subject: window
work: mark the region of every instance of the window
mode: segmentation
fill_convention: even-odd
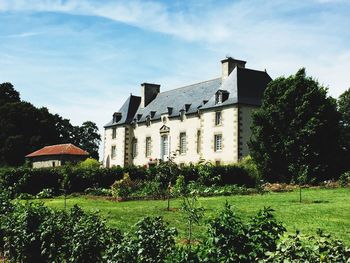
[[[135,158],[137,155],[137,139],[133,139],[132,146],[132,158]]]
[[[111,149],[111,157],[112,159],[116,157],[116,146],[112,146]]]
[[[186,152],[186,145],[187,147],[186,143],[187,145],[186,140],[186,134],[187,133],[184,132],[180,133],[180,154],[185,154]]]
[[[112,131],[112,139],[115,139],[116,137],[116,128],[113,128]]]
[[[146,143],[145,147],[146,149],[145,153],[146,157],[150,157],[151,155],[151,137],[146,137]]]
[[[199,130],[197,130],[197,153],[200,153],[201,151],[201,131]]]
[[[218,104],[222,103],[222,91],[221,93],[220,91],[216,93],[216,97],[215,104]]]
[[[215,111],[215,125],[217,126],[222,124],[222,118],[221,111],[217,111],[216,113]]]
[[[215,151],[221,151],[222,149],[222,135],[220,134],[216,135],[214,137],[214,145],[215,143],[214,147]]]
[[[52,167],[55,167],[55,162],[52,162]]]

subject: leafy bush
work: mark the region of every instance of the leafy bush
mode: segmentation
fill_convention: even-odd
[[[112,192],[112,196],[125,199],[126,198],[127,198],[133,193],[135,189],[136,183],[131,180],[128,173],[125,173],[123,179],[114,182],[114,183],[111,188]]]
[[[348,171],[344,173],[339,177],[339,184],[343,187],[345,187],[349,186],[350,180],[350,171]]]
[[[290,235],[279,243],[276,249],[265,254],[269,257],[264,260],[264,262],[332,262],[345,263],[349,262],[350,256],[350,248],[346,247],[341,241],[332,239],[330,235],[325,234],[321,231],[318,231],[317,236],[305,237],[303,238],[298,232],[294,235]]]
[[[79,167],[88,169],[99,168],[101,165],[99,161],[93,158],[88,158],[83,161],[79,163]]]
[[[277,222],[271,214],[272,210],[267,208],[261,211],[247,223],[243,223],[241,219],[237,217],[229,205],[226,203],[223,211],[215,218],[209,221],[208,238],[204,246],[203,261],[208,262],[254,262],[263,257],[265,253],[275,246],[280,236],[284,233],[285,229],[281,224]]]

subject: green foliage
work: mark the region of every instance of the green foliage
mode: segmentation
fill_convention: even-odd
[[[285,229],[281,224],[277,222],[271,213],[273,210],[266,208],[260,212],[247,223],[243,223],[241,219],[237,217],[229,205],[226,203],[223,211],[215,218],[209,221],[208,238],[205,245],[204,256],[203,261],[210,262],[255,262],[258,258],[263,258],[266,252],[276,247],[277,240],[284,233]]]
[[[349,186],[350,180],[350,171],[346,171],[348,172],[344,172],[339,178],[339,182],[340,186],[345,187]]]
[[[20,100],[19,93],[13,87],[11,83],[2,83],[0,86],[0,165],[5,166],[19,166],[24,164],[26,155],[44,146],[63,143],[72,143],[88,151],[92,157],[98,159],[98,150],[101,139],[96,124],[89,121],[83,123],[82,126],[74,126],[67,120],[56,114],[54,115],[49,112],[47,108],[37,108],[31,104]]]
[[[187,222],[188,230],[188,237],[187,241],[190,246],[192,242],[192,237],[193,225],[199,225],[200,221],[204,214],[204,208],[200,206],[197,205],[197,198],[193,195],[191,196],[183,196],[182,209],[183,213],[184,211],[184,216]]]
[[[261,108],[253,114],[252,138],[250,144],[251,153],[264,179],[269,182],[298,182],[297,178],[306,170],[306,183],[315,180],[319,182],[333,178],[337,178],[339,170],[338,159],[340,151],[339,146],[339,136],[340,132],[339,121],[340,116],[336,108],[336,101],[327,95],[327,90],[311,77],[307,77],[304,69],[300,69],[296,74],[287,78],[281,77],[269,83],[264,95]]]
[[[350,256],[350,248],[346,247],[341,241],[332,239],[329,234],[325,234],[321,231],[318,231],[317,236],[303,237],[297,232],[295,235],[290,235],[279,243],[276,249],[265,254],[269,257],[264,260],[264,262],[311,262],[334,262],[345,263],[349,262]]]
[[[338,157],[342,160],[341,161],[340,164],[343,171],[350,170],[350,116],[350,88],[340,95],[337,101],[338,105],[338,112],[339,110],[341,116],[340,121],[341,131],[340,142],[342,149],[342,155]]]
[[[79,165],[81,168],[96,169],[100,167],[101,165],[99,161],[93,158],[87,158],[87,159],[79,163]]]
[[[97,214],[86,213],[80,208],[75,206],[68,212],[50,209],[39,204],[11,202],[8,194],[0,192],[0,253],[4,254],[7,262],[21,262],[25,263],[38,262],[129,262],[251,262],[347,262],[350,256],[350,249],[341,242],[319,231],[317,236],[302,237],[298,234],[279,240],[285,229],[273,216],[271,209],[265,208],[245,222],[236,216],[227,203],[224,209],[208,221],[208,231],[202,242],[192,246],[183,246],[174,244],[177,230],[171,227],[160,217],[146,217],[138,222],[129,232],[124,234],[120,230],[108,228]],[[199,222],[198,215],[193,221]]]
[[[136,188],[136,183],[130,179],[130,178],[128,173],[125,173],[123,177],[123,179],[116,181],[115,182],[111,187],[112,191],[112,196],[120,198],[127,198],[133,193]]]
[[[165,223],[161,217],[149,218],[151,217],[147,217],[137,223],[135,229],[133,241],[132,243],[134,244],[137,252],[137,262],[163,262],[167,257],[175,246],[175,237],[177,234],[177,230],[174,228],[170,228],[167,223]]]
[[[14,89],[12,84],[7,82],[5,83],[0,84],[0,107],[5,104],[9,103],[13,103],[21,101],[20,100],[20,94]]]

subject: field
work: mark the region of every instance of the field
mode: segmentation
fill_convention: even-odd
[[[231,204],[238,215],[245,219],[250,216],[254,215],[257,211],[265,206],[273,208],[276,218],[283,223],[289,233],[293,233],[298,229],[304,234],[315,234],[317,229],[319,228],[350,245],[350,188],[341,188],[337,189],[307,189],[303,190],[303,202],[299,203],[299,191],[280,193],[270,193],[262,195],[245,195],[199,198],[198,205],[205,207],[205,215],[201,226],[195,227],[195,238],[200,239],[205,233],[205,220],[217,214],[222,208],[226,200],[230,204]],[[166,221],[179,230],[179,239],[185,238],[186,222],[180,209],[181,205],[181,199],[175,199],[171,200],[171,211],[166,210],[167,202],[162,200],[117,202],[86,196],[80,196],[67,198],[67,207],[72,207],[75,203],[87,211],[99,211],[100,215],[105,219],[110,226],[126,231],[140,219],[146,216],[163,216]],[[64,209],[64,197],[43,200],[47,206],[58,209]]]

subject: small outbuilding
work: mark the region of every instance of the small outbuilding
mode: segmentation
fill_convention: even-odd
[[[78,147],[72,144],[59,144],[57,145],[53,145],[44,147],[34,152],[27,155],[26,156],[32,163],[33,168],[54,167],[63,165],[67,163],[73,163],[73,164],[78,162],[83,161],[89,156],[89,153]]]

